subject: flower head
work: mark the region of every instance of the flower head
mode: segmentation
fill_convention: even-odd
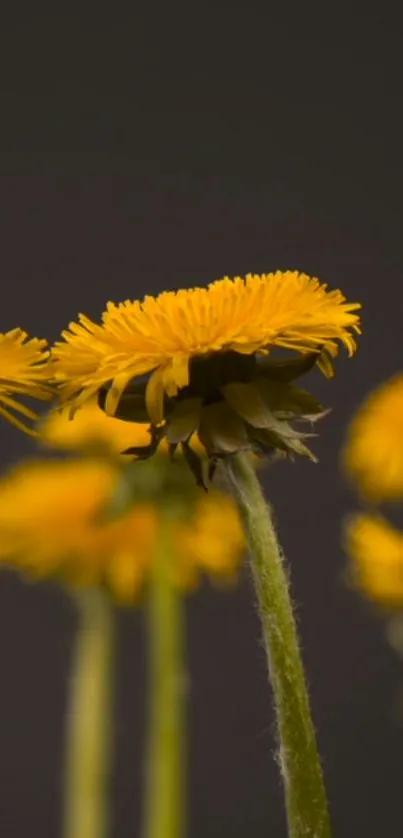
[[[371,393],[369,397],[354,417],[349,430],[343,455],[344,468],[357,483],[363,494],[373,501],[403,500],[403,374],[401,372]]]
[[[118,600],[130,602],[137,597],[147,578],[161,533],[166,533],[166,519],[169,523],[170,542],[169,551],[173,557],[172,572],[174,581],[182,590],[195,586],[200,570],[224,579],[233,576],[244,548],[244,537],[235,507],[230,499],[216,491],[205,495],[196,490],[187,469],[181,483],[189,481],[181,495],[175,493],[175,484],[171,479],[170,494],[159,469],[168,458],[159,457],[150,462],[142,463],[143,473],[131,483],[127,472],[115,466],[111,460],[84,459],[75,461],[37,461],[19,466],[0,480],[0,562],[35,577],[58,577],[73,586],[105,585]]]
[[[157,298],[147,297],[141,302],[109,303],[102,317],[102,325],[95,324],[83,315],[63,333],[64,342],[57,343],[53,350],[54,376],[62,399],[78,407],[97,392],[106,412],[136,421],[150,420],[154,443],[165,435],[172,446],[185,446],[197,431],[210,459],[248,448],[265,451],[279,448],[287,453],[310,453],[302,442],[302,437],[289,426],[287,419],[317,416],[323,410],[310,395],[292,387],[290,382],[317,363],[328,374],[332,373],[331,358],[337,354],[339,341],[346,346],[351,355],[356,348],[353,332],[359,332],[358,304],[348,304],[340,291],[330,291],[317,280],[296,272],[279,273],[222,279],[203,288],[161,293]],[[298,351],[303,357],[276,362],[266,358],[274,347]]]
[[[351,576],[355,585],[360,588],[367,597],[386,607],[397,607],[401,609],[403,605],[403,535],[380,516],[359,514],[352,517],[345,527],[345,541],[346,549],[352,560],[352,569]]]
[[[38,417],[36,413],[14,397],[14,394],[42,399],[47,399],[51,397],[49,385],[49,372],[47,342],[36,338],[30,338],[21,328],[16,328],[6,333],[0,333],[0,414],[20,429],[34,436],[36,432],[15,414],[16,413],[34,422]]]

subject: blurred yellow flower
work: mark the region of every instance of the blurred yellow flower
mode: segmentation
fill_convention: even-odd
[[[108,416],[98,405],[96,401],[91,400],[72,416],[69,407],[51,411],[38,426],[41,441],[53,447],[69,450],[91,449],[100,451],[107,450],[112,453],[119,454],[132,447],[147,447],[150,443],[150,432],[148,423],[135,423]]]
[[[348,434],[342,457],[345,469],[357,483],[363,495],[376,502],[403,499],[403,373],[399,373],[391,379],[372,392],[353,418]]]
[[[332,375],[332,357],[337,356],[339,342],[344,344],[351,356],[356,348],[354,334],[359,332],[358,303],[348,303],[340,291],[328,291],[327,286],[304,274],[279,271],[273,274],[227,278],[211,283],[208,287],[161,293],[158,297],[118,304],[109,303],[99,326],[83,315],[63,333],[64,340],[53,347],[54,373],[61,399],[78,407],[97,393],[108,415],[122,415],[134,421],[150,420],[154,442],[165,436],[171,445],[183,447],[185,454],[193,434],[197,433],[211,459],[249,448],[261,452],[279,449],[291,455],[298,453],[312,456],[302,442],[304,435],[290,428],[289,419],[311,420],[322,413],[322,408],[309,394],[291,387],[290,382],[317,363],[325,373]],[[275,362],[264,360],[274,346],[301,352],[302,358]]]
[[[38,461],[21,465],[0,480],[0,563],[37,577],[56,576],[72,586],[105,585],[118,600],[130,602],[137,597],[146,580],[161,533],[165,532],[166,508],[157,500],[139,500],[112,515],[113,502],[120,489],[121,471],[109,461],[85,459],[77,461]],[[197,584],[198,572],[204,570],[215,577],[232,578],[245,548],[244,536],[235,507],[231,500],[218,492],[211,492],[206,496],[200,492],[185,518],[183,514],[171,514],[169,528],[174,580],[180,588],[186,589]],[[166,498],[166,506],[173,500]]]
[[[28,334],[18,327],[6,333],[0,333],[0,414],[21,430],[32,435],[36,435],[34,430],[15,414],[19,414],[32,422],[38,419],[38,414],[14,398],[14,394],[48,400],[51,396],[49,384],[49,371],[47,341],[34,338],[29,338]]]
[[[54,448],[98,454],[107,453],[118,455],[124,455],[124,459],[135,459],[135,451],[141,456],[142,450],[150,446],[151,436],[149,423],[131,422],[108,416],[98,405],[97,400],[91,399],[83,405],[81,409],[72,413],[70,407],[63,407],[49,412],[40,422],[37,426],[38,432],[41,442]],[[206,452],[195,434],[191,443],[192,450],[201,457]],[[159,448],[161,454],[168,454],[168,447],[164,438]]]
[[[403,534],[394,528],[381,516],[357,514],[348,521],[345,528],[345,547],[352,561],[351,578],[355,585],[363,591],[367,597],[386,607],[403,608]]]

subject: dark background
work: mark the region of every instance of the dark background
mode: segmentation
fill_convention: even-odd
[[[401,28],[382,7],[355,18],[314,7],[237,10],[219,3],[210,14],[202,7],[154,6],[130,16],[111,5],[92,16],[37,6],[24,16],[19,5],[3,2],[0,23],[1,128],[0,135],[0,223],[1,330],[17,325],[52,340],[79,310],[96,317],[107,302],[207,282],[220,276],[292,268],[314,274],[364,305],[364,331],[358,355],[351,362],[342,356],[333,383],[313,374],[310,384],[334,413],[323,422],[315,448],[322,462],[279,465],[265,482],[276,509],[281,538],[290,561],[315,718],[331,804],[335,837],[402,836],[403,727],[396,709],[403,669],[383,639],[382,625],[370,607],[344,586],[340,526],[342,515],[354,505],[338,471],[338,453],[349,416],[367,390],[402,364],[402,221]],[[246,571],[236,594],[223,594],[206,587],[188,601],[188,647],[191,672],[191,804],[189,834],[193,838],[285,837],[282,794],[274,760],[273,719],[252,593]],[[0,825],[3,838],[57,837],[61,797],[60,769],[67,665],[75,617],[65,595],[49,585],[30,589],[15,579],[2,578],[0,589]],[[120,615],[114,837],[139,835],[144,697],[144,628],[140,612]],[[30,441],[2,422],[0,446],[4,465],[33,450]]]

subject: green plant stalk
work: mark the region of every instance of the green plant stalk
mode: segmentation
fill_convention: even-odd
[[[112,710],[114,625],[111,600],[106,593],[95,588],[81,591],[76,597],[79,620],[71,670],[67,717],[63,838],[108,838],[110,824],[110,804],[109,783],[111,772],[112,746]]]
[[[286,569],[273,524],[271,510],[265,499],[250,454],[239,453],[224,460],[224,467],[243,520],[249,544],[251,565],[274,699],[276,712],[280,763],[285,793],[289,838],[330,838],[331,832],[326,795],[299,646]]]
[[[182,838],[184,831],[185,810],[184,759],[184,719],[186,684],[183,660],[182,596],[173,583],[172,578],[169,532],[166,538],[162,538],[153,563],[148,599],[149,651],[149,726],[147,747],[146,780],[143,838]]]

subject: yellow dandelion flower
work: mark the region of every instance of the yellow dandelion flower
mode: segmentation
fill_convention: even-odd
[[[69,408],[62,408],[58,410],[52,410],[43,420],[37,428],[42,442],[53,447],[69,450],[91,449],[95,451],[107,450],[115,454],[121,453],[128,449],[147,447],[150,443],[150,432],[148,423],[134,423],[108,416],[98,405],[96,401],[91,400],[72,416]]]
[[[345,541],[347,551],[353,562],[352,578],[354,582],[368,597],[385,606],[402,608],[403,604],[403,534],[391,526],[386,520],[379,516],[373,516],[360,514],[352,517],[346,526]]]
[[[73,586],[106,586],[118,600],[130,602],[136,598],[147,579],[157,545],[160,532],[165,531],[165,508],[170,499],[165,496],[165,506],[155,491],[155,472],[149,497],[121,506],[117,513],[112,512],[123,474],[111,461],[84,459],[77,461],[37,461],[21,465],[0,480],[0,563],[37,577],[58,577]],[[198,491],[186,517],[182,513],[170,516],[170,530],[172,553],[175,558],[172,570],[175,583],[182,589],[191,587],[196,583],[199,570],[213,575],[232,577],[245,546],[242,530],[234,505],[228,498],[217,492],[205,496]],[[221,520],[222,531],[220,536],[216,518]]]
[[[331,358],[337,354],[339,342],[344,344],[351,356],[356,347],[353,332],[359,332],[358,304],[348,303],[340,291],[330,291],[316,279],[296,272],[278,272],[274,274],[227,278],[212,283],[208,287],[162,293],[157,298],[147,297],[141,302],[109,303],[99,326],[81,314],[78,323],[72,323],[53,349],[54,375],[62,399],[78,407],[97,393],[107,414],[143,421],[146,410],[156,440],[166,434],[169,444],[186,446],[196,430],[210,457],[221,456],[251,447],[261,450],[279,448],[288,452],[309,453],[287,421],[291,417],[310,418],[323,410],[308,394],[291,387],[290,382],[316,363],[329,375],[332,370]],[[266,359],[274,346],[297,351],[303,357],[277,362]]]
[[[6,333],[0,333],[0,414],[19,429],[35,436],[35,431],[14,414],[19,414],[27,419],[34,421],[38,419],[37,413],[20,402],[14,395],[33,397],[39,399],[47,399],[51,398],[49,384],[49,372],[47,342],[36,338],[30,338],[21,328],[16,328]]]
[[[400,373],[373,391],[356,414],[351,424],[342,456],[345,469],[356,482],[364,495],[373,501],[399,500],[403,498],[403,373]]]

